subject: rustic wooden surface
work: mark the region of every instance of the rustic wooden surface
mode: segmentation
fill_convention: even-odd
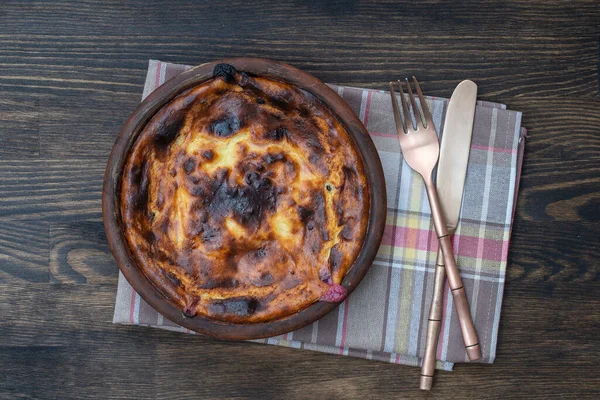
[[[551,397],[596,398],[600,397],[600,120],[599,71],[600,3],[596,1],[421,1],[417,3],[385,1],[174,1],[0,1],[0,398],[368,398],[417,397],[547,398]],[[117,131],[140,100],[148,58],[192,64],[230,56],[261,56],[289,62],[328,82],[384,89],[389,78],[416,74],[429,94],[448,97],[459,80],[470,77],[479,84],[480,98],[501,102],[524,113],[523,121],[529,133],[510,255],[496,362],[493,366],[457,365],[453,373],[438,373],[433,394],[419,393],[417,368],[246,343],[228,343],[145,328],[111,325],[118,271],[108,249],[101,221],[101,185],[105,163]]]

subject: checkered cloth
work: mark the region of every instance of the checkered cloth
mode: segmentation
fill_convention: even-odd
[[[435,259],[438,245],[422,180],[402,159],[395,129],[389,92],[330,85],[346,100],[366,126],[379,153],[385,174],[388,210],[384,236],[375,261],[361,284],[338,308],[313,324],[294,332],[255,342],[418,366],[425,347],[427,318],[432,297]],[[521,112],[510,111],[503,105],[479,101],[476,109],[473,135],[460,220],[453,242],[454,249],[480,341],[483,356],[480,362],[491,363],[495,356],[509,242],[524,145]],[[192,333],[164,318],[142,300],[125,279],[120,274],[113,323],[143,325]],[[468,361],[451,295],[446,286],[442,327],[437,356],[439,369],[452,370],[453,363]],[[144,89],[144,97],[165,81],[190,67],[151,60]],[[431,97],[427,100],[437,131],[441,132],[448,100]]]

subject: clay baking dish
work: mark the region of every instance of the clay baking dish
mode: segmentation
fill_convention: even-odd
[[[199,314],[192,318],[186,317],[178,307],[170,301],[157,289],[136,264],[123,233],[120,211],[120,194],[121,180],[128,155],[139,134],[158,111],[183,92],[213,77],[213,70],[217,64],[224,63],[231,65],[241,72],[291,84],[319,98],[344,127],[355,142],[358,152],[363,161],[369,199],[368,222],[362,246],[356,258],[341,283],[350,295],[363,278],[373,262],[382,238],[387,207],[385,183],[381,163],[374,145],[362,123],[344,100],[336,93],[316,78],[290,65],[270,60],[254,58],[232,58],[204,64],[193,68],[169,80],[148,96],[131,115],[118,135],[107,164],[103,190],[103,218],[109,244],[118,266],[127,280],[146,302],[165,317],[186,328],[221,339],[244,340],[275,336],[299,329],[317,320],[339,305],[333,302],[318,301],[287,317],[270,321],[244,324],[218,321]]]

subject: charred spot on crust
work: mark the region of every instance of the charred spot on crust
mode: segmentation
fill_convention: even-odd
[[[281,282],[282,289],[283,288],[287,290],[287,289],[291,289],[295,287],[296,287],[302,283],[302,280],[294,276],[295,275],[292,270],[292,272],[290,272],[290,277],[289,277]]]
[[[199,210],[197,216],[200,222],[204,223],[208,222],[208,213],[204,210]]]
[[[170,255],[166,253],[162,250],[160,249],[156,249],[154,255],[155,259],[161,262],[169,263],[173,264],[175,262],[174,261]]]
[[[196,286],[200,289],[205,289],[226,288],[233,288],[237,287],[239,283],[235,278],[212,278],[214,279],[209,279],[205,282]]]
[[[312,107],[307,106],[303,104],[303,105],[300,106],[298,111],[299,111],[300,116],[301,116],[304,118],[309,118],[311,114],[312,110]]]
[[[317,132],[320,131],[319,127],[314,122],[303,118],[298,119],[294,119],[294,141],[301,143],[306,146],[307,150],[318,158],[325,153],[325,149]]]
[[[201,186],[195,185],[188,188],[188,192],[191,193],[189,194],[195,197],[204,197],[206,194],[205,189]]]
[[[223,183],[228,177],[230,172],[229,170],[225,168],[222,168],[217,171],[216,176],[215,183],[217,188],[221,183]]]
[[[166,235],[168,232],[170,228],[170,221],[168,217],[165,217],[157,224],[156,225],[158,232],[159,232],[163,235]]]
[[[321,267],[319,271],[319,279],[324,282],[330,284],[332,283],[332,279],[331,275],[330,270],[324,267]]]
[[[326,211],[325,200],[322,191],[317,191],[313,194],[314,216],[314,220],[315,224],[319,227],[319,231],[321,235],[323,241],[329,241],[329,233],[327,229],[327,216]]]
[[[277,192],[273,186],[271,180],[254,172],[248,172],[244,178],[245,184],[239,186],[235,185],[231,186],[224,180],[212,186],[215,188],[208,205],[207,210],[210,215],[221,219],[228,215],[232,215],[242,225],[256,229],[267,211],[274,211],[277,199]]]
[[[193,237],[197,236],[204,232],[204,223],[198,218],[194,218],[189,220],[187,225],[186,228],[186,232],[188,236]]]
[[[219,78],[223,79],[226,83],[235,83],[235,77],[238,72],[237,71],[234,66],[224,63],[220,63],[214,66],[213,73],[213,78]]]
[[[149,230],[143,233],[144,241],[145,239],[148,244],[151,244],[155,242],[157,238],[153,231]]]
[[[281,153],[270,153],[264,156],[264,162],[268,165],[275,163],[275,162],[285,160],[286,158],[284,153],[280,152]]]
[[[301,222],[305,223],[311,218],[314,213],[312,209],[306,207],[300,206],[297,207],[299,217]]]
[[[263,98],[259,97],[256,100],[257,104],[258,104],[262,105],[266,103],[266,102]]]
[[[164,155],[173,141],[175,140],[179,133],[185,122],[185,113],[181,111],[171,114],[169,114],[160,120],[154,134],[154,141],[156,154],[160,156]]]
[[[344,208],[343,201],[339,201],[337,205],[335,207],[335,213],[338,227],[339,226],[341,226],[345,224],[346,219],[344,215]],[[342,206],[339,205],[342,204]]]
[[[265,135],[266,139],[275,141],[279,141],[289,136],[289,132],[286,127],[280,126],[273,130],[267,131]]]
[[[214,152],[211,150],[204,150],[201,155],[204,159],[209,161],[213,160],[214,156]]]
[[[347,223],[344,227],[341,232],[341,238],[347,241],[350,241],[354,239],[354,236],[352,231],[352,227]]]
[[[352,182],[356,181],[357,177],[357,173],[355,169],[347,166],[343,166],[342,169],[343,172],[346,180]]]
[[[331,248],[329,260],[329,265],[330,267],[332,272],[335,273],[339,268],[343,260],[343,254],[339,249],[339,245],[337,244]]]
[[[195,166],[195,159],[192,157],[191,157],[186,161],[184,162],[183,166],[186,174],[188,175],[194,170]]]
[[[155,203],[156,207],[159,211],[163,209],[164,203],[164,195],[160,190],[157,194],[156,202]]]
[[[272,180],[265,174],[261,174],[254,170],[250,170],[245,173],[242,184],[229,182],[227,178],[230,172],[226,169],[219,169],[215,175],[197,185],[185,188],[192,194],[199,194],[203,197],[201,206],[205,211],[218,224],[222,224],[225,217],[232,217],[239,223],[246,227],[257,229],[264,217],[266,212],[273,212],[277,204],[277,197],[281,192],[280,188],[274,186]]]
[[[344,186],[348,188],[348,189],[358,200],[362,200],[362,187],[358,183],[358,175],[356,170],[354,167],[344,166],[342,170],[344,174]]]
[[[183,285],[181,281],[177,276],[172,273],[161,268],[160,270],[161,270],[166,279],[174,285],[178,287],[183,287]]]
[[[261,259],[265,257],[267,253],[264,247],[260,247],[262,248],[257,249],[254,254],[255,254],[256,258]]]
[[[277,108],[283,111],[289,111],[290,109],[290,101],[289,97],[284,94],[280,94],[282,95],[273,95],[269,97],[269,100],[272,105]]]
[[[220,230],[214,227],[207,227],[203,229],[203,232],[201,237],[201,241],[204,242],[209,242],[214,240],[220,236]]]
[[[270,286],[274,283],[274,279],[272,274],[268,272],[263,272],[260,276],[256,278],[251,281],[252,285],[258,287]]]
[[[231,315],[245,317],[253,314],[256,312],[260,305],[259,301],[255,298],[249,297],[239,297],[235,298],[232,298],[210,302],[208,308],[211,313],[223,315]]]
[[[130,178],[131,190],[129,194],[132,204],[139,210],[146,210],[148,205],[149,191],[149,166],[146,162],[141,165],[137,165],[132,168]]]
[[[194,185],[198,185],[201,181],[201,180],[198,176],[192,175],[188,175],[187,177],[186,175],[186,180],[190,182],[190,183]]]
[[[219,137],[228,137],[238,132],[241,126],[240,121],[237,116],[231,115],[217,120],[211,123],[210,128],[210,132],[215,135]]]
[[[256,172],[252,171],[245,173],[244,181],[245,181],[247,185],[253,185],[260,180],[260,175]]]

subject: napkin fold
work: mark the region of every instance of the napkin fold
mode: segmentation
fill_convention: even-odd
[[[387,221],[382,242],[372,267],[355,291],[336,309],[311,325],[290,333],[256,342],[416,366],[420,365],[425,346],[428,314],[432,297],[435,261],[438,244],[433,228],[429,205],[421,178],[403,161],[396,135],[389,92],[342,86],[328,85],[349,103],[364,124],[377,147],[384,171],[387,189]],[[508,110],[501,104],[478,101],[460,219],[453,241],[454,250],[480,341],[483,358],[478,362],[493,363],[495,356],[509,242],[523,156],[525,131],[521,126],[521,113]],[[169,321],[144,302],[120,273],[113,323],[143,325],[189,333],[194,333]],[[446,285],[442,327],[437,356],[439,369],[451,370],[454,362],[468,362],[451,294]],[[150,60],[143,95],[143,99],[164,82],[191,67]],[[427,102],[437,130],[441,135],[448,99],[428,97]]]

